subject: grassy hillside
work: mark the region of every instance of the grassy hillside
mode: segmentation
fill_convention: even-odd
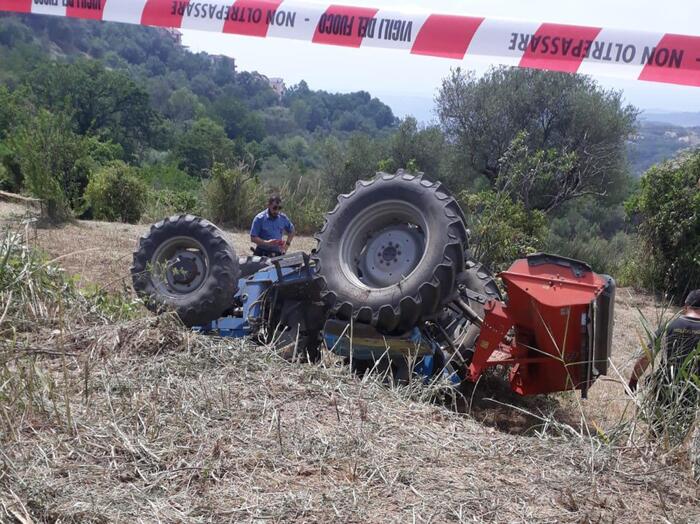
[[[641,120],[638,125],[638,131],[628,144],[628,154],[633,174],[639,177],[652,166],[675,157],[682,151],[700,146],[700,127],[682,127],[662,122],[657,122],[645,120]]]
[[[32,250],[18,238],[0,237],[0,259],[11,261],[10,273],[0,271],[4,304],[0,329],[0,522],[204,522],[272,520],[278,522],[517,522],[698,521],[700,501],[683,451],[646,438],[641,425],[633,425],[633,400],[626,396],[616,371],[592,388],[590,400],[580,401],[572,394],[522,399],[510,394],[499,375],[488,377],[453,403],[433,386],[387,387],[374,377],[356,378],[327,352],[318,365],[286,364],[272,349],[240,340],[224,340],[192,334],[168,316],[152,317],[126,294],[105,294],[104,289],[79,292],[57,268],[60,264],[74,273],[87,265],[91,272],[80,277],[82,283],[103,285],[125,276],[131,242],[140,231],[135,227],[82,221],[64,228],[28,232]],[[649,298],[624,290],[617,295],[614,368],[625,375],[637,343],[638,308],[652,318],[658,311]],[[12,232],[24,230],[11,216],[24,211],[21,205],[0,204],[0,217]],[[52,264],[37,256],[37,250],[49,253]],[[112,251],[102,252],[108,238]]]

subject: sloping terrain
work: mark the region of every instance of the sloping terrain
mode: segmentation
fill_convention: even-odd
[[[30,228],[31,232],[28,237],[31,244],[45,252],[50,259],[55,259],[59,265],[76,278],[78,285],[94,284],[112,290],[119,290],[125,286],[130,288],[129,268],[132,261],[132,254],[140,236],[148,231],[150,225],[138,225],[93,221],[77,221],[54,227]],[[33,211],[20,204],[0,201],[0,223],[11,223],[13,228],[18,229],[17,224],[24,216],[33,217]],[[238,256],[247,256],[252,254],[250,250],[252,244],[247,233],[225,231],[225,236],[234,247]],[[294,250],[310,251],[315,245],[315,240],[308,237],[297,237],[292,246]]]
[[[700,517],[696,489],[672,460],[665,464],[648,458],[645,450],[607,446],[585,437],[525,436],[505,433],[369,380],[363,383],[334,365],[290,366],[268,351],[235,341],[219,342],[179,332],[172,326],[145,321],[123,326],[95,329],[65,341],[69,356],[64,375],[60,359],[39,359],[34,365],[37,374],[54,378],[56,390],[66,392],[71,411],[70,425],[55,423],[50,408],[23,421],[12,421],[18,433],[13,443],[4,446],[0,494],[5,510],[47,521],[104,522],[259,521],[439,522],[454,521],[526,522],[695,521]],[[65,413],[63,397],[57,411]]]
[[[628,418],[632,407],[615,375],[593,387],[590,400],[580,401],[572,395],[519,400],[504,393],[498,377],[492,377],[457,404],[429,400],[437,392],[418,386],[392,390],[373,378],[357,379],[327,353],[319,365],[291,365],[269,349],[238,340],[222,340],[190,334],[169,317],[154,318],[145,312],[133,320],[109,321],[82,302],[70,303],[68,296],[57,308],[29,308],[24,318],[12,317],[18,331],[0,321],[0,522],[245,522],[249,521],[300,522],[590,522],[633,521],[694,522],[700,520],[699,488],[690,477],[686,455],[680,451],[664,452],[661,443],[651,443],[636,433],[615,434],[619,418]],[[143,227],[81,222],[58,229],[29,231],[34,243],[85,283],[107,284],[125,277],[131,250]],[[623,374],[638,343],[638,308],[651,318],[659,311],[650,298],[622,289],[617,301],[614,361]],[[245,247],[245,235],[231,234],[239,252]],[[305,238],[298,246],[310,248],[313,241]]]

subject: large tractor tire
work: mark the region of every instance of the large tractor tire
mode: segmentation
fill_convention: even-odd
[[[481,328],[478,323],[467,317],[454,301],[446,305],[437,319],[438,330],[434,334],[442,347],[435,355],[435,372],[444,372],[448,375],[454,373],[462,379],[466,378],[467,369],[473,358],[476,344]],[[503,300],[495,278],[481,263],[468,258],[464,270],[459,277],[458,287],[459,297],[477,315],[483,320],[485,313],[485,305],[492,300]]]
[[[318,245],[315,257],[318,272],[325,282],[324,299],[331,307],[331,313],[341,319],[370,324],[385,334],[403,333],[438,312],[445,301],[454,293],[457,276],[464,268],[467,245],[467,232],[462,213],[456,201],[441,185],[417,176],[400,172],[394,175],[379,173],[373,180],[357,182],[354,192],[339,197],[337,208],[327,214],[324,226],[317,236]]]
[[[134,253],[131,271],[134,289],[150,310],[158,313],[167,310],[174,310],[186,326],[204,325],[218,318],[232,305],[240,273],[239,265],[234,250],[217,227],[208,221],[191,215],[180,215],[168,218],[151,226],[150,231],[140,238],[137,249]]]

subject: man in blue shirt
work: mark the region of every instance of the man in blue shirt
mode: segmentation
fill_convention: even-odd
[[[281,198],[275,195],[270,197],[268,203],[268,208],[257,215],[253,220],[250,233],[252,242],[257,246],[254,252],[255,256],[275,257],[286,253],[294,237],[295,230],[293,224],[286,215],[281,212],[282,207]],[[287,234],[287,240],[282,240],[285,233]]]

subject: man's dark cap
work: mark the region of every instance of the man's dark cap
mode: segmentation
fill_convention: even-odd
[[[697,289],[690,292],[687,297],[685,301],[685,305],[694,308],[700,308],[700,289]]]

